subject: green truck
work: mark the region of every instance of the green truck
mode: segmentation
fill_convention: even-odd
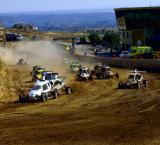
[[[142,59],[145,58],[152,58],[152,54],[154,53],[153,48],[149,46],[141,46],[139,47],[134,46],[130,47],[129,51],[131,58],[137,58],[135,59],[142,58]]]

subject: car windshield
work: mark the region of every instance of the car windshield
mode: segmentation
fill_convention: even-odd
[[[52,74],[46,74],[45,78],[46,80],[50,80],[55,79],[55,74],[53,77]]]
[[[74,68],[77,68],[78,66],[78,64],[72,64],[73,69]]]
[[[74,63],[79,63],[78,60],[75,60]]]
[[[24,37],[21,35],[17,35],[17,37]]]
[[[106,68],[106,71],[111,71],[111,69],[110,68]]]
[[[82,73],[87,73],[87,71],[86,70],[82,70],[81,74]]]
[[[128,52],[122,52],[122,54],[128,54]]]
[[[128,79],[130,80],[134,80],[134,75],[129,75]]]
[[[40,90],[41,88],[41,86],[37,85],[33,87],[32,90]]]
[[[131,53],[136,53],[136,49],[135,51],[134,49],[129,52]]]

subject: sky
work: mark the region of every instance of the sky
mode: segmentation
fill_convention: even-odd
[[[71,10],[92,9],[106,9],[126,7],[148,6],[160,6],[160,0],[0,0],[0,13],[7,12],[31,12],[36,11],[34,12],[41,11],[52,11]]]

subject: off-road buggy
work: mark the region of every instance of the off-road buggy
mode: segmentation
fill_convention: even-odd
[[[55,79],[52,84],[48,81],[44,80],[43,82],[43,80],[39,81],[39,80],[35,83],[34,87],[30,90],[27,96],[23,95],[25,94],[20,94],[19,97],[19,102],[26,102],[31,101],[42,100],[43,102],[51,98],[56,98],[61,94],[65,93],[70,95],[72,92],[72,91],[71,87],[66,87],[64,80],[60,79]]]
[[[114,73],[112,72],[110,67],[108,65],[104,64],[100,64],[102,63],[98,64],[95,64],[94,69],[93,71],[92,69],[92,75],[95,75],[97,77],[95,78],[102,79],[117,78],[119,78],[119,74],[118,73]]]
[[[18,65],[26,65],[27,63],[24,58],[20,58],[17,64]]]
[[[120,81],[118,84],[118,88],[121,89],[130,88],[128,89],[135,88],[140,89],[142,87],[148,87],[149,85],[149,81],[148,80],[144,80],[143,76],[139,73],[141,73],[145,71],[140,71],[134,70],[136,71],[131,71],[129,75],[127,80],[123,82],[124,81]]]
[[[88,80],[92,81],[93,79],[92,75],[89,69],[85,67],[82,67],[79,71],[77,75],[76,76],[76,80],[79,81],[84,81]]]
[[[58,73],[55,73],[51,71],[44,71],[42,75],[43,75],[42,78],[42,80],[45,80],[50,82],[51,84],[52,85],[57,78],[58,80]]]

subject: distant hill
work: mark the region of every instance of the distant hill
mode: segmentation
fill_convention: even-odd
[[[5,27],[10,28],[15,24],[18,23],[28,23],[38,27],[41,31],[80,31],[85,30],[91,28],[111,28],[116,27],[116,22],[115,15],[113,11],[80,11],[72,12],[74,11],[67,12],[63,11],[65,12],[48,12],[24,13],[1,14],[0,15],[0,21]]]

